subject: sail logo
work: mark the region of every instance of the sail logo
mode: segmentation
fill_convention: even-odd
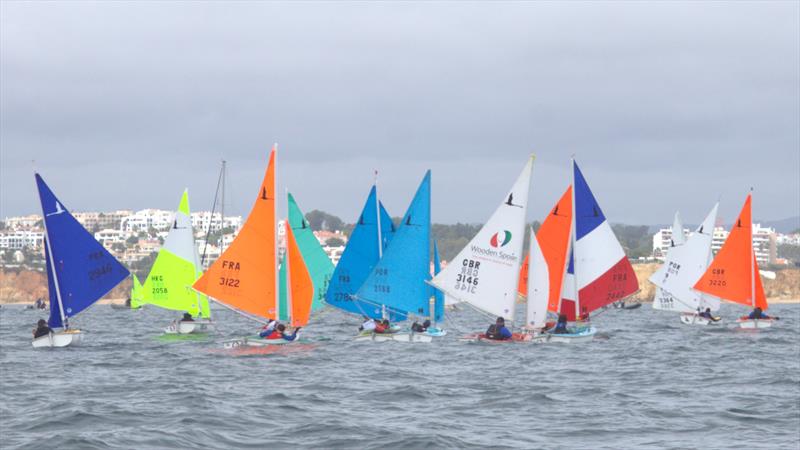
[[[61,206],[59,202],[57,200],[55,204],[56,208],[56,211],[51,213],[46,214],[47,217],[64,213],[65,211]]]
[[[512,237],[512,233],[508,230],[504,230],[494,234],[491,238],[489,243],[492,247],[497,248],[502,247],[506,245],[511,241]]]

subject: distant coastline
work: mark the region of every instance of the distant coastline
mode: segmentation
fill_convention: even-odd
[[[31,304],[38,298],[48,299],[47,282],[44,272],[27,269],[0,269],[0,304]],[[800,303],[800,268],[787,268],[776,272],[775,280],[764,278],[763,282],[768,301],[773,304],[795,304]],[[640,286],[640,291],[630,300],[646,303],[653,301],[655,290],[655,286],[647,280],[657,269],[661,265],[655,263],[633,264]],[[122,303],[128,298],[131,287],[131,279],[126,279],[105,296],[100,302],[101,304]]]

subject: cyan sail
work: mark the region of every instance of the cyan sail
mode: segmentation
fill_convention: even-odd
[[[312,311],[322,308],[325,304],[325,295],[335,267],[323,249],[318,240],[314,235],[308,222],[290,192],[287,196],[288,210],[288,222],[292,229],[297,244],[310,275],[314,288],[314,293],[312,305]],[[279,289],[281,310],[285,309],[286,300],[285,277],[286,266],[281,264],[279,271],[280,282]]]
[[[48,285],[50,292],[50,311],[49,326],[53,328],[66,327],[68,319],[78,314],[96,302],[129,275],[129,271],[120,263],[68,212],[46,184],[40,175],[35,175],[40,198],[46,232],[46,250]]]
[[[388,248],[389,243],[393,240],[394,228],[391,218],[377,199],[377,194],[375,186],[373,186],[351,235],[331,278],[325,297],[326,303],[351,313],[365,315],[374,306],[356,300],[355,295],[380,258],[380,254]],[[379,251],[379,234],[378,222],[380,222],[380,243],[382,247]],[[378,220],[378,207],[380,211],[380,220]]]
[[[428,171],[422,181],[392,240],[392,245],[387,248],[380,260],[356,294],[356,298],[362,303],[369,306],[365,311],[366,315],[376,318],[381,317],[384,305],[392,320],[405,320],[410,313],[424,318],[430,315],[431,288],[425,281],[431,279],[430,266],[430,171]],[[440,320],[441,316],[434,318]]]

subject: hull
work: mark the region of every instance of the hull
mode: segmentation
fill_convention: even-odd
[[[245,337],[224,342],[222,347],[229,349],[244,347],[261,347],[278,346],[291,344],[299,340],[300,334],[298,333],[297,339],[290,341],[283,339],[264,339],[258,336]]]
[[[597,331],[594,327],[590,326],[588,327],[583,327],[576,330],[573,330],[569,333],[558,334],[552,333],[547,333],[548,338],[546,342],[555,343],[586,343],[592,341]]]
[[[741,329],[759,329],[770,328],[773,324],[774,319],[755,319],[741,318],[736,321]]]
[[[389,341],[408,342],[421,342],[428,343],[432,341],[433,337],[426,333],[403,332],[387,333],[381,333],[363,332],[356,336],[354,340],[357,341],[364,341],[385,342]]]
[[[698,315],[693,313],[684,313],[680,315],[680,319],[681,323],[688,325],[696,325],[703,326],[716,324],[720,324],[722,320],[713,321],[709,319]]]
[[[512,333],[512,338],[507,340],[500,340],[488,339],[484,333],[475,333],[466,335],[459,338],[459,341],[464,342],[484,342],[494,344],[498,344],[518,342],[546,342],[548,338],[548,335],[534,332],[524,332],[520,333]]]
[[[189,322],[179,321],[171,323],[164,331],[165,334],[196,334],[208,332],[213,323],[209,320],[203,319]]]
[[[77,345],[82,341],[82,334],[80,330],[67,330],[54,333],[34,339],[32,342],[33,348],[59,348]]]

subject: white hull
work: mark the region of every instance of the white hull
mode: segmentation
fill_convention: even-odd
[[[385,342],[389,341],[408,342],[420,342],[429,343],[434,339],[431,335],[424,333],[402,332],[397,332],[395,333],[362,333],[354,338],[355,341],[366,341]]]
[[[707,318],[702,317],[695,313],[682,313],[680,316],[681,323],[688,325],[693,325],[704,326],[708,325],[721,324],[722,320],[714,321]]]
[[[285,345],[297,342],[300,336],[299,332],[296,339],[292,341],[280,338],[278,339],[264,339],[257,336],[251,337],[245,337],[224,342],[222,347],[229,349],[244,347],[266,347],[280,345]]]
[[[80,330],[68,330],[48,334],[50,335],[40,337],[33,340],[32,344],[34,348],[59,348],[74,345],[78,345],[82,339],[82,334]]]
[[[164,331],[167,334],[189,334],[206,333],[213,324],[210,320],[204,319],[192,321],[179,321],[171,323]]]
[[[593,340],[597,330],[593,327],[589,327],[578,332],[561,334],[547,333],[548,337],[546,342],[551,343],[583,343],[590,342]]]
[[[740,319],[736,321],[741,329],[759,329],[770,328],[773,324],[774,319]]]

